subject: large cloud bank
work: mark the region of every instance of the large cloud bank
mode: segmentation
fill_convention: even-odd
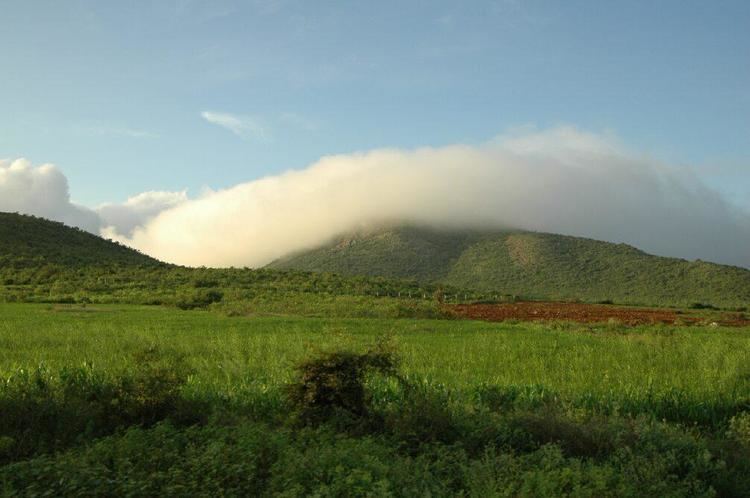
[[[320,244],[336,234],[370,222],[405,221],[448,227],[517,227],[626,242],[658,254],[707,259],[750,266],[750,219],[686,172],[627,152],[611,139],[566,127],[549,131],[504,137],[479,147],[462,145],[412,150],[377,150],[364,153],[325,157],[308,168],[246,183],[192,200],[165,211],[122,241],[164,260],[190,265],[227,266],[260,266],[287,253]]]
[[[124,203],[118,204],[107,203],[99,206],[96,210],[105,226],[101,229],[102,235],[114,238],[125,236],[132,236],[133,232],[163,211],[173,208],[188,200],[186,191],[177,192],[155,191],[149,191],[128,198]]]
[[[189,200],[176,194],[162,194],[174,204],[162,203],[141,220],[113,223],[104,233],[160,259],[187,265],[228,266],[260,266],[290,252],[315,246],[342,232],[372,223],[405,221],[443,227],[515,227],[629,243],[655,254],[711,260],[750,267],[750,217],[698,181],[689,171],[628,152],[613,139],[568,128],[506,136],[479,146],[460,145],[412,150],[383,149],[362,153],[325,157],[305,169],[245,183]],[[101,214],[113,217],[102,208]]]

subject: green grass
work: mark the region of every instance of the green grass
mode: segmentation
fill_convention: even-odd
[[[503,323],[418,319],[275,316],[229,316],[209,311],[126,305],[0,304],[0,489],[7,495],[151,494],[212,496],[218,493],[275,496],[410,496],[430,493],[435,496],[736,496],[750,491],[750,366],[750,329],[602,325]],[[324,351],[364,351],[385,337],[398,356],[401,381],[379,375],[367,379],[372,408],[366,420],[337,419],[310,427],[296,424],[284,387],[298,379],[297,364]]]
[[[664,304],[701,303],[692,313],[708,324],[721,314],[705,304],[739,308],[747,304],[747,270],[656,258],[628,247],[544,234],[440,233],[428,230],[400,229],[348,240],[333,251],[346,273],[383,272],[393,278],[273,270],[184,268],[161,263],[81,231],[31,217],[0,213],[0,496],[750,496],[750,329],[693,325],[688,327],[475,322],[450,320],[433,295],[468,301],[503,293]],[[329,265],[323,252],[307,263]],[[372,367],[359,377],[356,365]]]
[[[52,368],[91,361],[105,369],[128,369],[131,353],[151,343],[182,354],[196,371],[194,385],[209,384],[216,389],[242,390],[247,382],[277,387],[290,380],[294,364],[319,349],[361,349],[385,333],[391,336],[398,346],[405,374],[421,383],[444,386],[456,391],[469,391],[484,384],[542,386],[570,400],[591,394],[627,397],[657,397],[678,391],[699,400],[742,399],[750,394],[750,334],[747,329],[691,327],[648,327],[628,328],[612,325],[595,326],[491,323],[463,321],[395,319],[337,319],[270,316],[235,318],[204,311],[187,312],[158,307],[47,305],[0,305],[0,364],[5,372],[20,367],[30,368],[42,363]]]

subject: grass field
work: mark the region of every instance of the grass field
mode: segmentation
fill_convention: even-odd
[[[90,479],[100,479],[102,493],[139,493],[127,487],[139,483],[154,493],[210,495],[218,489],[233,493],[339,496],[354,495],[517,495],[728,496],[748,492],[750,417],[750,330],[745,328],[648,326],[506,323],[417,319],[318,318],[286,316],[231,317],[215,312],[147,306],[93,305],[0,304],[0,418],[0,480],[7,495],[22,494],[30,481],[63,495],[90,489]],[[368,375],[369,412],[362,420],[338,416],[314,425],[296,423],[284,387],[298,379],[297,364],[327,351],[363,352],[385,338],[398,358],[399,378]],[[216,479],[188,478],[190,466],[203,465],[206,452],[217,451],[242,461],[241,467],[210,467]],[[305,458],[316,461],[312,477],[303,470]],[[402,475],[405,468],[424,473],[422,480]],[[109,414],[119,411],[122,415],[114,421]]]
[[[118,371],[132,367],[131,354],[151,344],[181,354],[195,372],[187,388],[207,385],[220,392],[245,391],[255,384],[274,389],[291,380],[294,365],[317,350],[342,349],[362,350],[385,333],[395,341],[405,375],[422,383],[440,386],[462,393],[486,384],[543,387],[570,400],[594,396],[628,399],[654,399],[670,396],[692,398],[706,406],[745,400],[750,396],[750,332],[745,329],[696,327],[650,327],[628,328],[620,325],[590,326],[571,324],[490,323],[452,320],[337,319],[286,317],[234,318],[204,311],[186,312],[162,307],[34,305],[0,305],[3,321],[0,325],[0,362],[6,375],[16,368],[33,368],[41,364],[53,369],[90,362],[107,371]]]

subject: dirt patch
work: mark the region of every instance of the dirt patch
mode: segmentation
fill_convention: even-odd
[[[536,259],[536,242],[531,236],[525,235],[509,235],[506,240],[506,245],[509,254],[512,260],[516,265],[524,268],[534,263]]]
[[[730,326],[750,326],[750,320],[736,316],[727,315],[715,320],[708,320],[704,317],[685,315],[674,310],[642,308],[562,302],[515,302],[517,303],[445,305],[448,311],[459,318],[492,321],[519,320],[524,321],[571,321],[585,323],[618,322],[627,325],[662,324],[680,325],[699,324]]]

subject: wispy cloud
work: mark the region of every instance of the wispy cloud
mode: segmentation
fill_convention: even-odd
[[[298,130],[305,132],[314,132],[319,130],[321,125],[318,121],[309,117],[295,112],[287,111],[268,116],[252,116],[212,111],[203,111],[200,116],[207,122],[221,127],[241,138],[246,140],[253,139],[266,142],[270,140],[274,131],[281,133],[285,131]]]
[[[253,138],[265,141],[269,140],[268,132],[258,119],[250,116],[238,115],[228,113],[211,111],[205,111],[201,113],[201,117],[209,123],[222,127],[243,139],[248,139]]]

